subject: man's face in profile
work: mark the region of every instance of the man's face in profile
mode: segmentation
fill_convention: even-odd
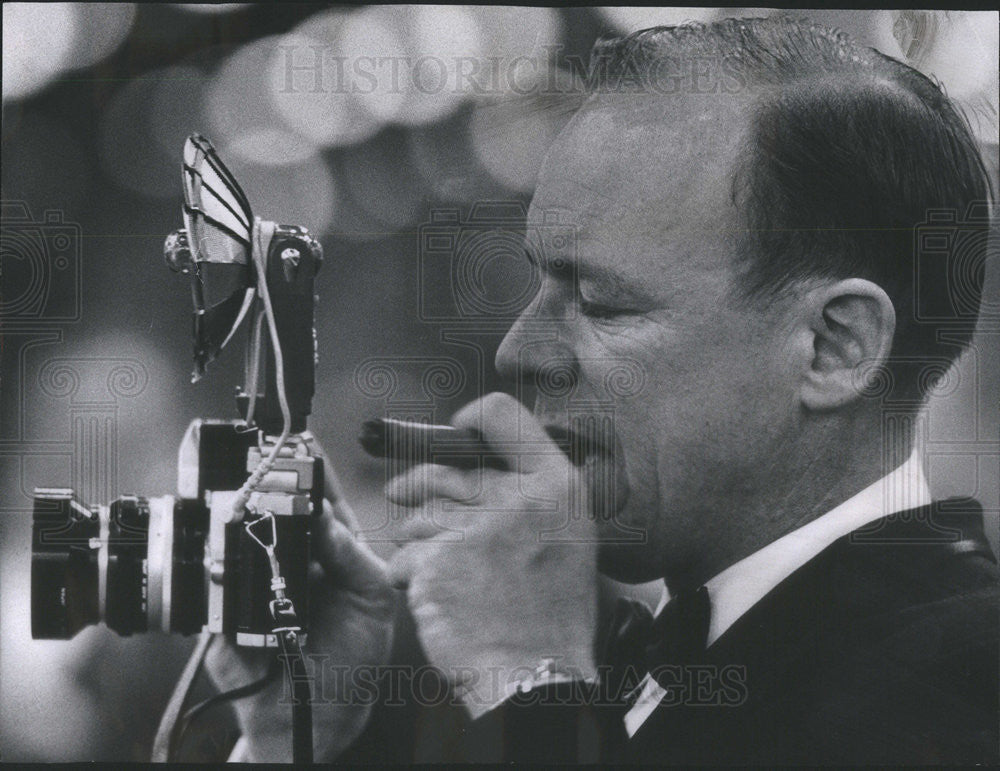
[[[732,177],[749,123],[745,100],[723,95],[663,96],[638,94],[596,96],[576,115],[554,144],[541,171],[528,222],[541,222],[543,212],[559,212],[559,221],[577,227],[576,273],[545,265],[546,254],[535,255],[543,270],[543,289],[508,335],[496,358],[501,373],[528,378],[548,361],[572,362],[578,379],[575,401],[613,399],[614,426],[622,451],[630,496],[614,522],[602,524],[601,570],[621,580],[640,581],[693,570],[720,538],[733,544],[731,503],[767,481],[760,469],[778,463],[798,414],[793,378],[782,358],[781,304],[761,308],[736,297],[740,269],[736,255],[744,227],[732,199]],[[641,368],[642,392],[625,396],[609,391],[606,375],[624,359]],[[539,391],[534,410],[543,425],[565,424],[566,401]],[[558,332],[558,342],[538,342],[529,320],[546,319],[548,332]],[[610,543],[623,537],[623,526],[645,532],[645,545]]]

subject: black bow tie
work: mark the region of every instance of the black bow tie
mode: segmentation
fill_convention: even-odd
[[[695,591],[680,593],[670,601],[656,618],[644,603],[623,598],[617,601],[608,633],[603,644],[603,662],[606,668],[605,685],[608,697],[619,703],[629,703],[642,679],[649,672],[664,689],[677,683],[677,672],[670,672],[671,667],[697,663],[704,659],[711,612],[710,598],[704,586]]]

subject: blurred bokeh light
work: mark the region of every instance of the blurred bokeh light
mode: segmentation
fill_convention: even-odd
[[[274,106],[266,97],[268,92],[270,64],[280,39],[276,36],[266,36],[241,47],[227,57],[212,77],[201,98],[202,111],[206,121],[204,132],[226,157],[244,147],[252,151],[254,147],[243,144],[233,148],[234,140],[249,134],[283,129],[284,124]],[[255,160],[253,155],[239,155],[242,160]]]
[[[409,163],[425,187],[438,198],[445,201],[467,202],[502,197],[505,189],[503,185],[492,177],[486,167],[476,158],[471,139],[470,116],[475,108],[470,105],[453,115],[431,126],[416,127],[407,132]]]
[[[643,7],[605,6],[598,9],[602,16],[612,23],[619,33],[628,33],[658,25],[676,25],[688,22],[700,22],[709,21],[720,15],[719,10],[714,8],[690,7]]]
[[[470,134],[475,157],[494,178],[513,189],[526,192],[532,190],[545,152],[568,118],[561,99],[583,89],[574,73],[547,65],[539,69],[523,62],[511,75],[516,91],[502,98],[484,102],[476,107],[470,123]]]
[[[467,10],[476,21],[480,31],[481,59],[476,63],[479,69],[476,81],[485,84],[502,83],[509,69],[520,60],[536,60],[541,64],[552,58],[557,44],[563,39],[564,27],[562,15],[554,8],[497,6],[473,6]]]
[[[340,9],[316,14],[287,35],[277,40],[271,51],[266,74],[268,81],[267,91],[273,108],[287,125],[315,143],[325,146],[349,145],[362,141],[374,134],[383,118],[366,102],[364,93],[357,93],[352,89],[354,84],[341,62],[353,61],[360,51],[351,54],[348,48],[339,46],[344,28],[354,25],[363,12],[350,14]],[[379,27],[373,26],[367,29],[366,53],[371,57],[380,44]],[[352,41],[353,30],[348,30],[347,43]]]
[[[113,53],[129,36],[136,16],[136,8],[134,3],[74,3],[75,17],[75,28],[72,51],[67,58],[67,66],[73,69],[81,69],[97,63]]]
[[[400,9],[386,6],[370,6],[350,14],[330,41],[331,62],[342,62],[344,77],[335,81],[337,85],[355,95],[363,109],[367,111],[373,120],[384,123],[396,120],[402,111],[406,98],[409,74],[405,65],[406,32],[401,26]]]
[[[444,117],[454,110],[467,95],[464,62],[477,62],[483,59],[482,42],[479,26],[474,15],[464,8],[455,6],[415,6],[406,9],[399,22],[407,34],[406,48],[401,53],[411,61],[409,78],[404,81],[405,100],[397,119],[409,125],[427,124]]]
[[[169,6],[182,12],[205,15],[219,15],[241,10],[253,4],[249,3],[194,3],[190,4],[182,3],[174,3]]]
[[[2,93],[4,100],[23,98],[40,89],[67,66],[78,24],[78,12],[70,3],[35,4],[29,3],[4,3],[2,11],[3,26]]]

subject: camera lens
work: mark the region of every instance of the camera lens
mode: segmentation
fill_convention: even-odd
[[[148,594],[147,566],[149,515],[149,505],[147,499],[134,496],[124,496],[111,503],[109,513],[107,596],[105,611],[105,620],[108,626],[122,635],[145,631],[147,627],[146,610]]]
[[[32,589],[31,594],[32,636],[36,639],[69,639],[86,626],[98,623],[100,619],[100,583],[98,560],[101,525],[97,511],[87,508],[74,499],[72,490],[59,488],[38,488],[34,496],[32,547]]]
[[[32,636],[36,639],[69,639],[86,626],[103,622],[122,636],[152,630],[190,634],[199,631],[206,621],[206,597],[204,554],[209,512],[200,501],[160,497],[122,496],[106,507],[88,507],[76,500],[71,489],[36,489],[34,498],[32,576]]]
[[[207,611],[204,558],[209,522],[209,510],[199,501],[167,497],[170,505],[161,504],[163,511],[164,533],[169,535],[171,543],[162,545],[160,562],[164,567],[159,584],[161,590],[158,616],[155,602],[151,592],[149,610],[149,629],[159,628],[164,631],[190,634],[200,631],[206,621]],[[156,570],[153,558],[154,548],[151,528],[150,555],[150,586],[155,584]],[[151,510],[156,509],[151,500]]]

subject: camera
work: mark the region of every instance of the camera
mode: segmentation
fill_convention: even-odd
[[[39,221],[34,220],[25,203],[4,201],[2,212],[2,262],[0,266],[0,304],[6,324],[22,321],[32,323],[77,321],[80,316],[81,281],[80,258],[81,232],[78,224],[65,222],[61,211],[47,210]]]
[[[419,295],[421,320],[430,322],[479,320],[491,322],[515,320],[528,306],[543,288],[541,262],[548,268],[570,272],[576,270],[576,227],[559,221],[558,212],[543,212],[541,223],[526,223],[527,213],[520,201],[478,202],[472,206],[467,219],[463,220],[458,209],[437,209],[419,229],[420,248]],[[545,308],[544,301],[535,307]]]
[[[35,488],[33,511],[31,616],[34,639],[69,639],[87,626],[102,622],[121,635],[157,630],[187,634],[202,631],[229,635],[242,647],[281,647],[302,642],[308,626],[307,587],[312,516],[322,510],[324,461],[306,425],[313,397],[316,344],[314,329],[314,278],[324,259],[321,245],[304,228],[255,219],[241,189],[206,138],[193,134],[185,143],[183,168],[185,228],[167,236],[163,254],[169,268],[190,278],[193,305],[194,380],[201,378],[247,317],[254,318],[247,344],[246,386],[237,389],[236,420],[195,419],[190,425],[179,448],[177,495],[124,495],[107,504],[80,501],[70,488]],[[259,391],[262,363],[265,390]],[[63,235],[53,229],[50,241]]]
[[[192,421],[179,448],[178,495],[120,497],[107,505],[89,505],[78,500],[70,489],[36,488],[34,498],[32,549],[32,636],[37,639],[69,639],[87,626],[102,622],[121,635],[152,631],[192,634],[203,630],[234,635],[239,646],[278,647],[268,606],[272,576],[268,554],[258,541],[273,542],[275,555],[301,624],[308,618],[307,587],[311,514],[322,509],[323,461],[307,431],[283,449],[272,469],[252,496],[242,519],[232,512],[233,497],[270,446],[236,421],[198,420]]]

